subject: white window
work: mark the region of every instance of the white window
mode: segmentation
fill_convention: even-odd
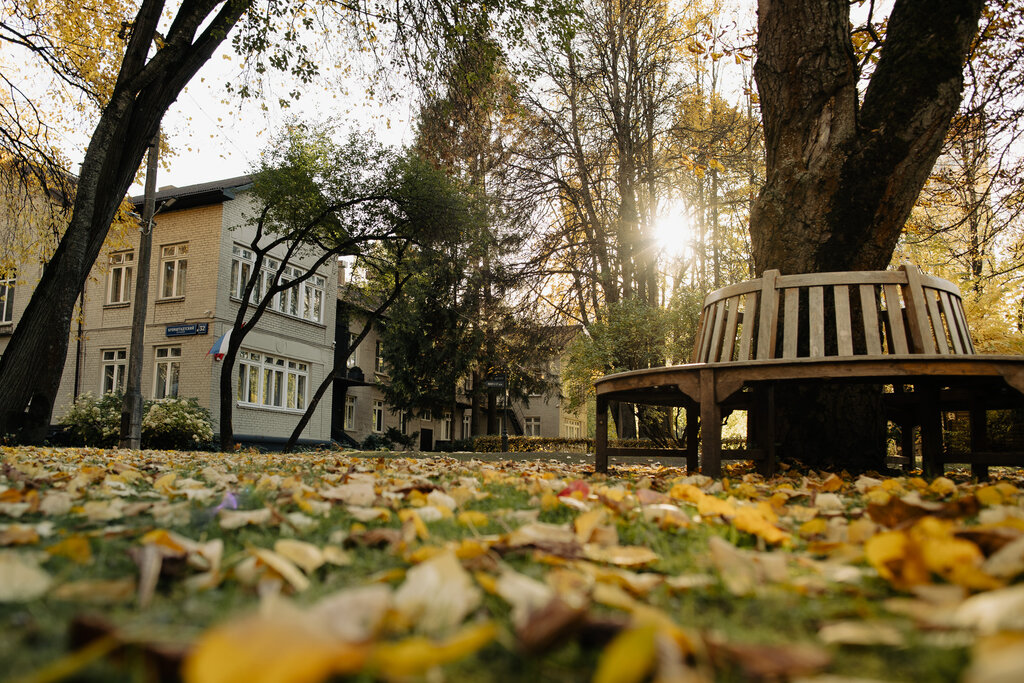
[[[470,411],[464,411],[463,415],[462,432],[462,438],[465,439],[469,438],[471,436],[472,412]]]
[[[13,318],[14,294],[16,282],[16,276],[13,272],[8,274],[0,273],[0,323],[5,323],[12,322]]]
[[[386,374],[385,369],[385,364],[383,354],[383,342],[379,340],[376,342],[375,353],[375,358],[374,369],[376,373]]]
[[[358,335],[351,333],[349,335],[349,354],[346,363],[348,368],[356,367],[356,340]]]
[[[102,394],[124,391],[125,385],[125,376],[127,364],[125,348],[109,349],[102,351]]]
[[[322,322],[326,280],[323,276],[313,275],[304,281],[287,288],[275,295],[268,304],[267,309],[318,323]],[[280,271],[280,283],[285,284],[292,282],[304,276],[307,272],[300,268],[282,264],[280,260],[268,257],[264,259],[253,288],[250,301],[255,304],[259,303],[271,288],[275,279]],[[232,251],[231,294],[233,298],[240,299],[255,267],[255,253],[250,249],[235,243]]]
[[[184,297],[186,288],[188,243],[163,246],[161,250],[161,279],[160,298],[171,298]]]
[[[384,402],[380,400],[374,400],[372,414],[372,430],[379,433],[384,431]]]
[[[432,415],[430,410],[428,409],[421,412],[421,420],[425,422],[432,422]]]
[[[255,257],[254,253],[250,250],[236,244],[232,249],[231,286],[231,296],[240,299],[250,278]]]
[[[347,430],[353,430],[355,425],[356,396],[346,396],[344,419],[344,428]]]
[[[158,347],[155,352],[156,360],[154,395],[156,399],[178,397],[179,386],[181,351],[180,345],[173,347]]]
[[[134,258],[134,252],[120,252],[110,256],[110,268],[108,276],[107,299],[107,304],[115,304],[126,303],[130,301]]]
[[[524,421],[524,436],[540,436],[540,417],[526,417]]]
[[[440,440],[452,440],[452,416],[450,412],[445,412],[443,415],[441,427],[441,433]]]
[[[582,438],[582,426],[580,421],[575,419],[566,419],[565,424],[565,436],[568,438],[575,439]]]
[[[403,435],[408,435],[408,426],[410,415],[408,410],[401,410],[399,416],[399,429]]]
[[[237,391],[236,396],[239,403],[257,406],[298,410],[305,410],[306,406],[308,386],[308,363],[249,351],[241,350],[238,357],[237,368]]]

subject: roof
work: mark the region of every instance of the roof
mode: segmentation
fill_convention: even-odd
[[[180,187],[167,186],[157,191],[155,197],[158,207],[173,198],[173,208],[168,205],[165,211],[176,210],[220,203],[234,198],[237,192],[245,189],[252,184],[252,175],[243,175],[230,178]],[[145,195],[138,195],[130,198],[137,210],[141,210]]]

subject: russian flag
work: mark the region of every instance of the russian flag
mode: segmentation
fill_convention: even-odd
[[[227,352],[228,348],[231,331],[230,330],[217,339],[213,346],[210,350],[207,355],[213,355],[215,361],[219,361],[223,359]]]

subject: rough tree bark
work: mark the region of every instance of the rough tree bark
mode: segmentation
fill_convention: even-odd
[[[757,272],[776,267],[784,273],[884,269],[889,262],[904,224],[941,149],[942,142],[962,97],[964,68],[984,4],[983,0],[895,0],[878,62],[861,99],[858,92],[859,70],[850,35],[849,3],[845,0],[759,0],[756,78],[761,102],[766,144],[766,182],[752,209],[750,231]],[[845,390],[778,397],[782,454],[819,466],[833,465],[858,469],[884,468],[884,435],[877,401],[863,401]]]
[[[132,182],[146,148],[158,129],[162,116],[202,65],[208,60],[252,2],[248,0],[230,0],[222,5],[214,0],[200,0],[184,4],[153,57],[148,55],[157,37],[157,26],[165,3],[158,0],[143,0],[132,27],[118,79],[90,140],[77,183],[73,211],[67,230],[48,264],[0,362],[0,434],[15,433],[21,440],[38,441],[45,436],[66,359],[70,325],[76,300],[101,249],[117,209]]]

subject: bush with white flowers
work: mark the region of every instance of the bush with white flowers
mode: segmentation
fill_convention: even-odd
[[[106,393],[98,398],[89,391],[80,395],[59,422],[66,427],[68,432],[73,439],[87,445],[106,447],[116,446],[119,439],[123,394],[119,392]]]
[[[197,399],[168,398],[151,402],[142,423],[142,441],[146,447],[157,448],[189,449],[207,445],[212,440],[213,432],[209,411],[199,405]]]

